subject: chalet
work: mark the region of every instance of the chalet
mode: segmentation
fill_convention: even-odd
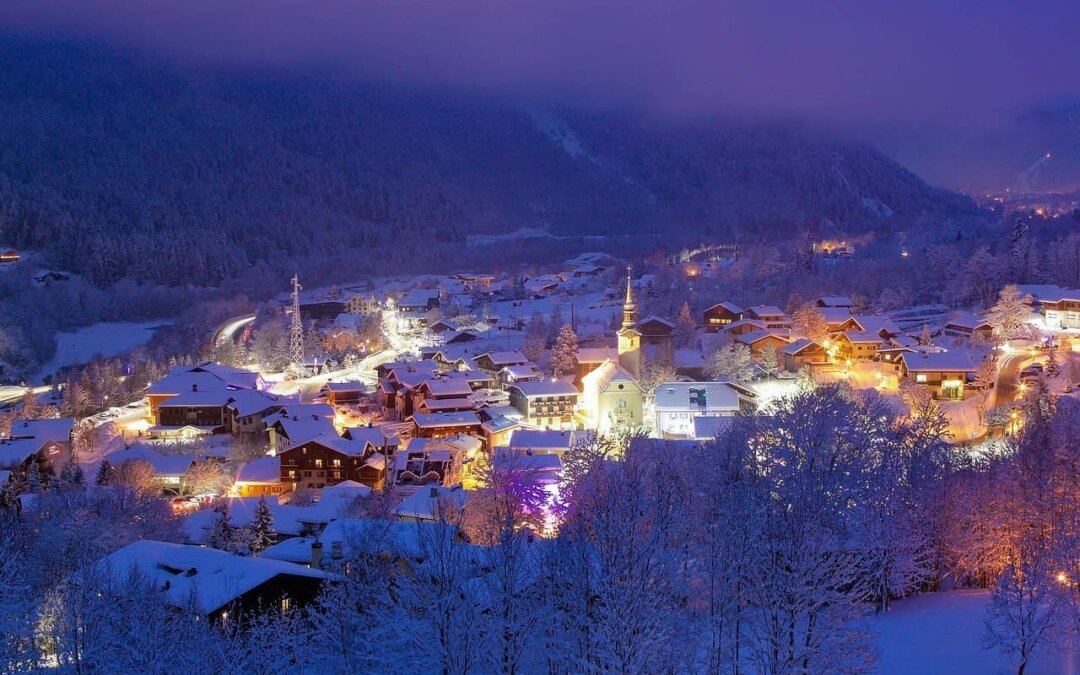
[[[229,429],[235,435],[243,434],[260,436],[266,433],[265,419],[272,414],[280,412],[289,401],[267,393],[255,390],[237,390],[229,393],[228,400],[225,406],[225,415]]]
[[[829,360],[828,352],[824,346],[818,342],[806,338],[802,338],[795,341],[779,350],[784,369],[790,372],[796,372],[805,366],[813,367],[828,364]]]
[[[1054,329],[1080,329],[1080,290],[1072,289],[1063,289],[1059,292],[1039,299],[1047,327]]]
[[[754,320],[764,323],[766,328],[790,328],[791,324],[791,319],[787,314],[777,307],[773,306],[753,306],[744,310],[742,318]]]
[[[502,351],[500,352],[490,352],[479,355],[473,359],[473,363],[476,368],[494,377],[504,368],[510,366],[518,366],[527,364],[531,361],[519,351]]]
[[[508,410],[513,411],[510,415],[502,414],[497,408],[491,407],[481,409],[479,413],[482,419],[481,432],[486,445],[490,448],[505,445],[510,442],[512,435],[520,429],[520,414],[513,407],[505,406]]]
[[[332,522],[317,536],[303,536],[286,539],[263,551],[261,558],[320,568],[335,569],[361,556],[376,557],[393,560],[406,569],[411,569],[431,553],[429,543],[437,536],[441,540],[462,542],[460,546],[469,546],[457,526],[434,522],[402,522],[380,519],[338,518]]]
[[[741,319],[743,311],[739,306],[729,302],[721,302],[705,310],[703,317],[706,331],[711,332],[717,332],[723,329],[729,325]]]
[[[147,391],[151,424],[156,424],[158,407],[164,401],[187,392],[202,392],[248,390],[263,389],[264,383],[259,373],[210,362],[205,362],[195,366],[177,366],[170,369],[166,376],[150,385]]]
[[[39,286],[50,287],[55,284],[71,281],[71,275],[67,273],[54,271],[46,271],[32,277]]]
[[[40,470],[57,476],[72,457],[74,422],[73,418],[57,418],[34,420],[17,419],[12,421],[8,437],[0,440],[0,469],[15,471],[26,469],[31,462],[36,462]]]
[[[437,439],[425,438],[412,438],[406,447],[395,454],[394,459],[395,485],[404,486],[442,485],[458,480],[461,463],[466,458],[475,458],[484,443],[472,435],[458,434]]]
[[[509,388],[510,404],[522,414],[525,422],[534,426],[554,428],[563,428],[572,427],[574,410],[578,402],[579,392],[573,384],[560,380],[541,380],[537,381],[516,383]]]
[[[666,382],[658,385],[654,391],[654,410],[656,417],[656,430],[665,437],[689,437],[694,435],[694,420],[699,417],[735,416],[740,410],[741,406],[739,394],[725,382]]]
[[[333,406],[359,403],[366,390],[366,386],[360,382],[328,382],[320,391],[325,395],[327,403]]]
[[[866,332],[874,333],[887,340],[894,338],[901,333],[901,329],[897,325],[892,318],[886,315],[876,315],[861,314],[853,316],[860,327],[853,329]]]
[[[442,522],[456,514],[466,507],[469,493],[459,483],[448,487],[436,486],[422,487],[404,499],[393,511],[393,515],[399,522],[422,523]]]
[[[485,292],[490,291],[495,281],[495,276],[490,274],[460,273],[452,276],[451,278],[460,282],[467,291],[474,292]]]
[[[842,308],[850,310],[854,307],[854,303],[849,296],[821,296],[814,302],[820,308]]]
[[[280,459],[275,457],[262,457],[246,462],[238,471],[230,495],[241,497],[275,496],[281,493],[282,488],[281,483]]]
[[[232,391],[213,389],[209,391],[201,391],[198,384],[192,384],[192,390],[171,397],[159,404],[157,411],[157,423],[149,428],[150,436],[163,438],[188,437],[192,435],[207,435],[225,432],[231,429],[231,416],[227,413],[226,408],[232,400]]]
[[[536,364],[529,363],[520,365],[507,366],[500,370],[497,377],[498,381],[502,386],[506,387],[515,383],[520,382],[537,380],[543,378],[544,374]]]
[[[577,278],[589,276],[598,276],[608,269],[603,266],[590,263],[583,263],[576,266],[571,272],[572,276]]]
[[[509,442],[505,444],[508,448],[521,452],[528,452],[532,454],[554,454],[563,455],[573,447],[575,439],[574,431],[519,429],[514,431]]]
[[[616,362],[609,360],[583,378],[582,385],[582,409],[588,417],[590,427],[602,433],[639,427],[643,424],[644,409],[642,389],[629,372]]]
[[[675,326],[672,322],[656,316],[651,315],[639,321],[637,327],[643,345],[656,346],[670,345],[672,339],[673,333]]]
[[[131,447],[111,453],[106,458],[115,467],[119,467],[128,461],[138,461],[148,463],[152,468],[151,478],[160,488],[165,493],[178,495],[186,493],[188,489],[187,480],[192,467],[198,457],[189,454],[173,455],[165,455],[146,445],[138,444]]]
[[[704,355],[696,348],[688,348],[677,348],[674,353],[673,364],[678,375],[684,377],[695,380],[704,379],[707,368],[707,364]]]
[[[749,347],[754,358],[760,358],[765,350],[771,348],[778,351],[784,347],[789,343],[789,337],[788,332],[779,330],[760,330],[737,336],[736,341]]]
[[[764,322],[747,319],[741,319],[728,324],[723,330],[731,336],[738,337],[753,332],[766,330],[766,326]]]
[[[397,310],[403,313],[408,312],[425,313],[437,308],[440,304],[440,295],[438,289],[423,289],[417,288],[407,292],[397,301]]]
[[[297,444],[328,434],[337,433],[332,421],[335,416],[333,408],[326,404],[297,404],[284,407],[281,411],[265,418],[264,423],[268,429],[271,451],[278,453]]]
[[[900,373],[903,365],[901,357],[903,354],[917,351],[911,347],[901,346],[884,346],[879,348],[874,358],[882,365],[882,372]]]
[[[827,307],[817,310],[825,320],[826,326],[826,332],[831,334],[840,333],[847,331],[860,331],[864,328],[860,323],[857,318],[852,315],[848,309],[844,308],[833,308]]]
[[[99,561],[96,566],[99,573],[113,582],[107,586],[115,593],[144,592],[144,586],[129,583],[134,573],[146,581],[152,591],[160,594],[166,603],[182,611],[193,611],[210,621],[227,626],[231,616],[240,617],[254,613],[287,612],[314,602],[328,576],[325,572],[286,562],[258,557],[246,557],[208,547],[186,545],[149,540],[138,540],[112,553]],[[150,631],[155,626],[145,626]]]
[[[944,334],[952,337],[975,341],[989,342],[993,335],[993,327],[988,321],[972,313],[963,313],[949,320],[945,325],[943,330]]]
[[[439,439],[459,434],[480,435],[481,431],[481,421],[474,411],[463,411],[461,412],[429,413],[417,413],[412,416],[414,438]]]
[[[349,480],[362,483],[361,477],[371,480],[371,473],[375,473],[375,481],[368,486],[380,490],[385,479],[385,456],[374,448],[368,439],[338,436],[335,431],[293,445],[286,450],[278,453],[281,485],[288,491],[300,489],[320,489]],[[369,461],[382,466],[382,471],[364,472],[363,468]]]
[[[936,352],[905,352],[900,355],[901,362],[900,375],[916,383],[925,385],[931,389],[935,398],[951,400],[963,400],[966,384],[973,379],[981,362],[985,357],[984,353],[966,349],[953,349],[948,351]]]
[[[868,359],[872,358],[880,347],[884,344],[884,340],[878,335],[874,333],[854,331],[848,331],[841,334],[835,339],[839,349],[840,358],[853,360]]]

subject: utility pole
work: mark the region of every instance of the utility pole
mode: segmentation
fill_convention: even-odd
[[[292,311],[290,333],[290,359],[292,368],[299,374],[303,372],[304,349],[303,330],[300,309],[300,291],[302,287],[299,283],[298,276],[294,274],[292,281],[293,288],[292,295]]]

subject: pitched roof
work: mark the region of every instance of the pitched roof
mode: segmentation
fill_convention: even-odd
[[[704,310],[707,312],[717,308],[722,308],[730,313],[738,315],[742,313],[743,309],[731,302],[724,301],[716,304]]]
[[[957,348],[939,352],[903,352],[900,357],[908,370],[917,372],[922,371],[962,372],[974,373],[985,357],[984,352]]]
[[[727,382],[719,381],[710,382],[667,382],[657,385],[654,391],[654,408],[659,411],[668,410],[694,410],[699,408],[697,400],[691,401],[691,390],[705,391],[706,410],[724,410],[737,411],[739,407],[739,395]]]
[[[773,337],[786,342],[790,338],[786,334],[779,332],[775,329],[760,329],[736,337],[736,340],[748,345],[753,344],[769,337]]]
[[[761,305],[759,306],[753,306],[746,309],[745,312],[752,313],[757,316],[768,316],[785,315],[785,312],[776,306],[766,305]]]
[[[12,421],[9,438],[32,438],[42,442],[53,441],[62,443],[70,441],[74,426],[74,419],[70,417],[28,420],[24,419],[16,419]]]
[[[823,296],[817,299],[817,302],[825,307],[836,308],[848,308],[853,306],[854,304],[852,300],[849,296]]]
[[[140,460],[149,462],[154,468],[154,474],[158,476],[181,476],[185,475],[197,458],[192,455],[165,455],[145,445],[134,445],[132,447],[114,452],[105,456],[113,466],[119,466],[127,460]]]
[[[180,608],[188,608],[192,602],[201,614],[208,615],[226,606],[241,596],[281,575],[325,579],[329,577],[325,572],[290,563],[263,558],[242,557],[218,549],[139,539],[100,560],[97,564],[99,570],[109,576],[122,588],[132,572],[136,571],[162,593],[167,603]]]
[[[845,339],[852,343],[883,343],[883,338],[876,333],[872,333],[863,331],[847,331],[842,334]]]
[[[564,452],[572,447],[575,436],[573,431],[542,430],[526,429],[517,429],[512,434],[508,447],[519,449],[528,449],[534,451]]]
[[[801,338],[796,340],[780,350],[784,354],[796,355],[806,349],[812,346],[816,346],[823,349],[823,346],[819,343],[813,340],[806,338]]]
[[[434,521],[438,519],[440,510],[443,506],[448,505],[456,509],[464,508],[469,496],[460,484],[447,487],[434,487],[424,486],[404,499],[393,511],[393,515],[400,518]]]
[[[447,426],[462,426],[479,425],[480,421],[475,412],[467,411],[460,412],[440,413],[414,413],[413,420],[417,427],[428,428]]]
[[[280,483],[280,459],[276,457],[261,457],[250,461],[241,466],[236,477],[236,483]]]
[[[516,389],[523,395],[528,398],[551,396],[575,396],[580,393],[572,383],[558,379],[541,379],[541,380],[518,382],[509,388]]]

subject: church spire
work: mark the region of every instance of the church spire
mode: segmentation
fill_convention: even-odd
[[[632,286],[632,272],[631,267],[628,263],[627,268],[627,279],[626,294],[623,309],[623,317],[622,328],[634,328],[637,322],[636,311],[636,306],[633,299]]]

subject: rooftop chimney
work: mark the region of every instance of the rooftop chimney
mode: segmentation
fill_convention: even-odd
[[[323,555],[323,547],[322,543],[318,541],[314,541],[311,546],[311,567],[314,569],[321,569],[321,563]]]
[[[194,384],[192,384],[192,392],[198,392],[198,384],[196,383]]]

